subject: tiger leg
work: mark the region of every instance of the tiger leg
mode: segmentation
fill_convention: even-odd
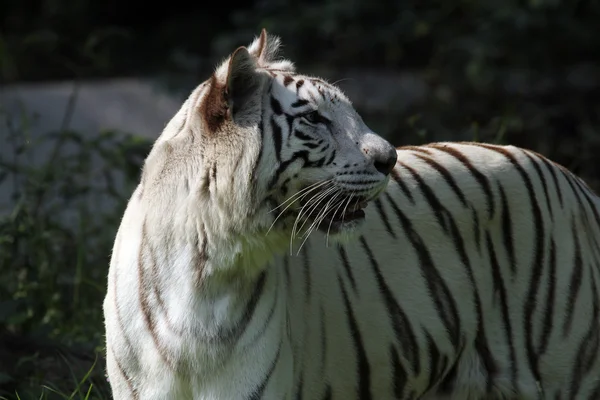
[[[144,381],[140,384],[129,376],[131,372],[119,360],[110,349],[107,353],[107,374],[111,386],[113,399],[116,400],[171,400],[187,398],[191,398],[191,394],[188,387],[184,394],[184,387],[164,365],[157,365],[152,369],[145,363]]]
[[[443,392],[433,392],[424,396],[422,400],[541,400],[545,398],[531,372],[526,367],[521,367],[515,383],[511,379],[512,371],[509,365],[498,364],[494,366],[494,371],[490,372],[480,354],[475,348],[463,354],[458,364],[456,376],[449,382],[444,382],[448,388]]]
[[[107,346],[106,363],[107,377],[111,387],[113,399],[118,400],[137,400],[139,397],[136,390],[123,367],[116,358],[111,347]]]

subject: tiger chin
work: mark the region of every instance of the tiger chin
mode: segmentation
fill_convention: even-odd
[[[339,238],[355,230],[365,217],[363,209],[385,189],[397,159],[395,148],[368,128],[339,88],[321,79],[298,74],[291,62],[277,57],[279,39],[264,32],[247,47],[237,48],[207,79],[194,90],[157,139],[144,164],[140,182],[129,201],[116,236],[109,269],[107,293],[103,304],[106,330],[107,371],[114,399],[194,399],[285,398],[293,391],[291,347],[287,334],[289,328],[283,271],[271,262],[274,256],[317,229]]]

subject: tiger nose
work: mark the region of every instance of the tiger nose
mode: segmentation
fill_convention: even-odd
[[[397,161],[397,156],[396,149],[386,140],[382,137],[372,132],[370,132],[363,135],[362,147],[362,151],[366,157],[372,164],[375,169],[382,174],[387,175],[392,171]]]
[[[395,148],[389,143],[385,142],[385,145],[375,147],[371,149],[368,153],[371,157],[373,161],[373,164],[376,170],[385,175],[388,175],[392,171],[396,164],[397,160],[397,153]]]
[[[396,164],[397,160],[397,155],[396,150],[392,147],[391,149],[382,153],[379,153],[374,156],[374,165],[375,169],[385,175],[388,175],[392,171]]]

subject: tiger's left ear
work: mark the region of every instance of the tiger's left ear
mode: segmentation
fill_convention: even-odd
[[[218,67],[209,82],[210,86],[201,106],[200,110],[209,133],[219,132],[224,124],[229,121],[239,124],[244,123],[253,123],[255,114],[260,114],[261,87],[265,78],[263,74],[257,70],[257,61],[248,51],[247,47],[239,47],[225,62]]]
[[[246,47],[239,47],[230,57],[225,83],[225,93],[231,115],[235,122],[248,113],[251,113],[260,102],[260,90],[264,76],[257,70],[256,59],[251,55]]]

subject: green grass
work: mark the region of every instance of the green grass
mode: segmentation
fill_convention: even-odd
[[[116,132],[103,132],[94,137],[88,138],[69,130],[69,112],[60,130],[37,136],[31,132],[36,120],[23,111],[19,116],[0,111],[0,131],[8,134],[1,140],[11,146],[11,156],[0,159],[0,191],[10,191],[10,201],[0,206],[0,291],[0,399],[98,399],[109,398],[108,384],[104,375],[102,300],[105,292],[106,276],[114,236],[127,200],[138,177],[142,162],[150,147],[148,140]],[[51,151],[41,153],[42,147]]]
[[[71,375],[71,380],[66,380],[57,386],[46,384],[41,385],[39,389],[35,388],[27,389],[23,392],[15,392],[14,396],[0,396],[0,400],[25,400],[30,399],[51,400],[55,399],[72,400],[98,400],[109,399],[108,385],[102,381],[95,383],[94,375],[98,375],[99,368],[98,359],[98,354],[90,368],[83,376],[79,376],[72,368],[68,361],[64,359],[65,368],[68,369]],[[69,391],[65,388],[67,386],[74,388]]]

